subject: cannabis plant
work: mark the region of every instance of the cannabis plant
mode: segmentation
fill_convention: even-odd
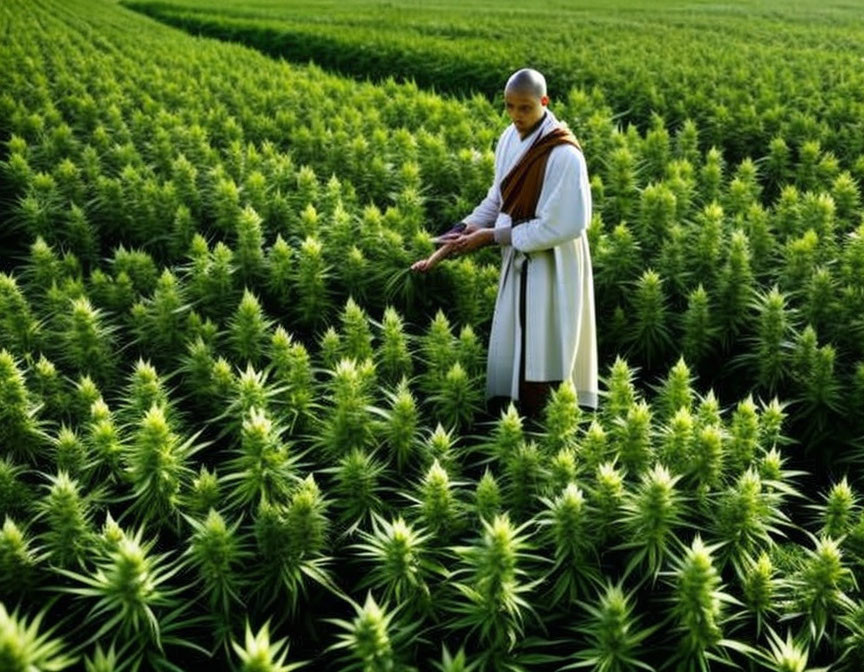
[[[319,415],[316,444],[329,455],[338,457],[345,454],[353,448],[365,448],[373,445],[375,426],[372,410],[372,384],[375,380],[375,369],[371,359],[360,362],[345,358],[339,361],[329,373],[330,379],[327,384],[327,405],[323,412]]]
[[[568,484],[576,481],[582,465],[579,463],[576,450],[569,447],[564,447],[552,456],[547,469],[548,475],[546,481],[546,493],[557,494],[566,488]]]
[[[314,378],[311,358],[307,349],[302,343],[295,341],[291,335],[280,326],[275,329],[271,339],[269,356],[273,369],[274,382],[278,388],[283,390],[282,397],[291,425],[299,430],[305,427],[313,417],[312,408],[315,392],[313,388]]]
[[[238,361],[248,363],[254,366],[258,366],[263,356],[268,338],[268,331],[273,323],[265,314],[257,297],[249,290],[245,289],[241,300],[229,322],[228,331],[228,341],[232,351]]]
[[[213,362],[211,373],[214,395],[221,403],[218,407],[223,410],[214,420],[224,423],[223,434],[240,435],[243,420],[254,407],[272,413],[283,389],[269,382],[269,369],[258,370],[249,363],[244,370],[235,374],[229,362],[222,357]]]
[[[161,525],[167,524],[176,525],[179,521],[180,498],[193,476],[189,462],[192,455],[205,445],[196,443],[199,433],[186,438],[179,435],[166,415],[165,406],[154,404],[139,421],[125,459],[126,465],[125,471],[133,490],[135,500],[130,504],[129,511],[134,512],[138,520]]]
[[[791,630],[787,630],[786,639],[782,639],[774,630],[768,628],[768,647],[759,649],[753,652],[751,658],[760,665],[760,668],[776,672],[824,672],[829,668],[817,668],[807,667],[810,655],[808,644],[805,638],[793,637]]]
[[[488,460],[504,464],[517,450],[525,442],[526,438],[522,418],[516,408],[515,404],[511,402],[506,409],[502,409],[500,414],[493,427],[488,440],[478,445],[477,449],[481,451],[488,456]]]
[[[733,413],[729,427],[728,446],[729,467],[731,473],[740,473],[753,463],[760,447],[760,420],[757,407],[751,396],[749,396],[738,403]]]
[[[80,603],[81,626],[89,636],[85,643],[94,642],[107,635],[122,646],[133,647],[129,655],[159,669],[164,665],[163,645],[176,645],[202,649],[177,633],[186,632],[197,621],[184,613],[188,610],[182,598],[178,597],[182,587],[169,583],[182,568],[177,559],[169,560],[169,554],[152,553],[155,541],[143,541],[144,528],[129,532],[118,528],[113,540],[97,558],[93,571],[74,571],[63,569],[56,570],[72,581],[72,585],[59,588],[62,592],[73,594]]]
[[[86,425],[86,431],[84,439],[91,462],[85,466],[93,483],[104,477],[109,482],[119,482],[122,477],[122,459],[126,446],[126,437],[108,406],[101,398],[91,403],[89,421]]]
[[[91,376],[99,383],[110,383],[114,378],[116,371],[115,333],[117,328],[110,323],[104,311],[94,307],[85,296],[71,300],[61,314],[62,329],[58,336],[61,360],[73,370]]]
[[[858,588],[856,576],[844,561],[842,549],[836,540],[826,537],[817,538],[809,534],[814,548],[805,548],[805,556],[800,570],[790,579],[793,598],[793,613],[797,616],[803,617],[809,641],[817,646],[828,633],[828,629],[834,625],[833,617],[853,611],[855,605],[848,592]]]
[[[525,532],[529,523],[514,527],[506,513],[495,516],[491,521],[481,520],[482,534],[471,545],[453,547],[453,551],[461,560],[461,567],[454,573],[452,587],[458,593],[447,609],[455,615],[451,627],[459,629],[467,628],[469,633],[474,634],[489,648],[488,653],[493,655],[514,649],[523,632],[525,617],[535,612],[528,596],[543,581],[542,576],[530,581],[526,563],[540,559],[530,555],[530,543]]]
[[[464,648],[460,648],[456,655],[451,654],[446,645],[442,645],[442,650],[441,661],[431,661],[435,668],[439,672],[475,672],[482,661],[478,659],[472,661],[465,652]]]
[[[99,500],[99,492],[84,492],[80,483],[62,470],[55,475],[46,475],[48,481],[45,485],[46,495],[37,502],[37,519],[44,521],[46,529],[40,540],[53,563],[61,567],[69,567],[82,563],[92,550],[94,533],[92,521],[94,502]]]
[[[248,285],[258,280],[263,276],[265,261],[263,246],[263,235],[262,218],[251,205],[247,205],[236,218],[236,259],[242,281]]]
[[[19,615],[17,610],[10,613],[4,604],[0,601],[0,665],[9,672],[56,671],[67,669],[78,660],[64,651],[65,646],[62,640],[53,637],[57,627],[43,631],[41,626],[47,610],[42,611],[31,619]]]
[[[670,579],[673,591],[669,613],[674,625],[674,630],[680,637],[679,644],[673,658],[686,668],[704,671],[710,670],[709,661],[729,663],[730,652],[744,649],[740,642],[723,638],[723,630],[727,617],[725,613],[725,605],[737,603],[735,599],[723,591],[722,579],[714,561],[714,554],[718,546],[705,544],[697,533],[690,546],[683,546],[681,555],[675,554],[672,558],[673,568]]]
[[[40,355],[39,359],[34,362],[31,360],[29,367],[32,378],[31,388],[35,395],[34,400],[41,405],[40,415],[44,418],[56,421],[60,421],[69,415],[71,403],[68,379],[63,378],[54,363],[43,355]]]
[[[185,288],[182,283],[170,270],[166,269],[159,277],[151,297],[141,304],[137,304],[142,315],[138,318],[140,343],[161,365],[172,365],[177,352],[181,349],[186,337],[187,317],[190,309]]]
[[[439,310],[430,324],[425,335],[420,338],[420,351],[426,370],[421,379],[421,386],[424,391],[431,392],[438,391],[447,372],[457,361],[456,352],[456,340],[453,334],[451,325],[443,311]]]
[[[685,474],[692,459],[690,452],[693,446],[693,436],[695,425],[693,414],[686,407],[681,407],[667,423],[661,429],[659,433],[657,458],[675,474]]]
[[[537,520],[541,531],[543,547],[554,550],[554,563],[549,576],[555,578],[550,594],[551,605],[571,604],[580,595],[587,591],[591,581],[599,578],[595,570],[596,555],[596,539],[591,523],[592,512],[580,487],[571,481],[555,498],[541,498],[543,509]]]
[[[126,384],[122,397],[123,401],[118,411],[119,418],[129,423],[137,423],[153,405],[159,405],[165,409],[166,417],[175,422],[179,420],[175,406],[172,401],[165,379],[159,375],[155,367],[148,361],[138,359],[126,380]]]
[[[574,445],[582,416],[582,411],[578,404],[576,391],[571,380],[562,382],[557,388],[553,390],[544,408],[542,426],[542,441],[547,451],[551,453]]]
[[[388,306],[384,312],[380,328],[379,344],[376,353],[376,365],[383,382],[395,383],[405,376],[410,376],[413,370],[413,362],[410,347],[411,342],[409,337],[406,333],[403,319],[393,307]]]
[[[324,258],[322,243],[316,238],[310,235],[304,241],[298,250],[293,279],[293,292],[297,300],[294,306],[294,312],[301,325],[314,328],[320,325],[327,317],[330,306],[330,302],[328,288],[329,268]]]
[[[9,351],[2,349],[0,353],[0,442],[6,446],[10,452],[28,460],[35,457],[35,449],[44,435],[38,417],[39,406],[34,402],[26,385],[24,373],[19,362]]]
[[[52,442],[54,450],[54,459],[57,469],[76,477],[81,477],[88,460],[86,446],[79,436],[69,427],[62,424]]]
[[[194,234],[187,253],[189,260],[184,269],[186,284],[190,297],[195,303],[196,307],[203,315],[222,320],[237,303],[234,275],[236,268],[233,250],[221,241],[216,243],[211,251],[206,239],[199,234]]]
[[[486,519],[491,519],[501,511],[502,505],[501,489],[493,474],[487,468],[482,477],[478,480],[474,494],[474,508],[479,518]]]
[[[584,429],[579,438],[578,455],[586,472],[592,473],[603,463],[612,457],[611,452],[612,448],[609,444],[609,435],[601,424],[596,420],[592,420],[588,427]]]
[[[785,591],[787,587],[770,555],[763,551],[755,558],[746,554],[737,566],[738,578],[741,585],[743,596],[743,601],[747,611],[755,617],[757,634],[761,632],[769,617],[774,617],[782,603]]]
[[[37,581],[39,565],[45,558],[43,550],[35,544],[27,528],[19,525],[7,515],[0,531],[0,605],[3,600],[10,601],[14,598],[29,595]]]
[[[651,408],[644,400],[633,405],[627,410],[626,415],[615,418],[614,425],[611,438],[617,449],[617,455],[623,469],[634,475],[640,473],[651,462],[654,452]]]
[[[342,331],[340,335],[341,349],[342,356],[359,362],[372,357],[374,351],[372,347],[372,333],[366,313],[353,299],[349,297],[339,319],[342,325]]]
[[[625,496],[624,475],[618,468],[614,460],[604,462],[598,465],[590,482],[586,487],[589,495],[589,503],[596,512],[596,529],[598,547],[619,535],[618,523]]]
[[[634,383],[637,370],[630,367],[626,361],[618,355],[609,369],[609,373],[601,381],[605,389],[601,391],[604,401],[602,408],[603,418],[610,420],[625,416],[637,399],[638,395]]]
[[[792,327],[790,311],[787,307],[787,297],[776,286],[766,292],[759,292],[751,303],[751,309],[756,313],[758,321],[752,347],[749,353],[741,355],[736,359],[743,365],[755,366],[757,384],[770,393],[774,393],[787,376],[787,345]]]
[[[626,295],[625,289],[626,283],[632,280],[638,273],[642,266],[642,255],[641,244],[626,223],[621,222],[607,235],[601,236],[599,249],[597,251],[598,262],[596,272],[596,280],[598,288],[605,291],[599,292],[597,298],[601,306],[611,306],[622,303]]]
[[[622,672],[641,669],[650,671],[655,669],[643,660],[646,649],[645,640],[653,635],[658,626],[640,627],[640,617],[634,613],[635,598],[633,593],[626,594],[621,583],[613,584],[608,581],[593,603],[583,600],[578,603],[586,611],[586,618],[576,631],[586,639],[587,646],[582,646],[571,656],[576,660],[560,669],[589,669],[595,672]]]
[[[288,672],[302,667],[305,663],[301,662],[286,664],[285,660],[288,654],[288,638],[277,640],[271,643],[268,620],[254,635],[247,618],[245,629],[245,638],[242,644],[232,638],[232,647],[240,662],[236,669],[242,672]]]
[[[630,310],[633,317],[627,337],[630,351],[634,353],[650,368],[662,361],[672,342],[669,320],[669,312],[663,280],[659,274],[652,269],[648,269],[639,278],[632,289]]]
[[[31,350],[37,345],[40,339],[41,325],[34,315],[31,306],[18,284],[15,276],[0,272],[0,348],[8,348],[13,352],[22,354]]]
[[[282,502],[288,497],[296,482],[296,458],[281,437],[284,431],[263,409],[253,406],[244,417],[241,426],[239,446],[234,450],[235,457],[225,463],[228,472],[223,478],[224,483],[232,487],[230,500],[232,505],[253,511],[260,502]]]
[[[212,611],[221,613],[225,619],[229,616],[232,605],[241,603],[243,582],[241,568],[249,556],[244,536],[239,532],[240,520],[229,524],[219,512],[211,509],[203,520],[186,516],[186,520],[192,531],[184,556],[184,564],[194,570],[201,585],[209,606]]]
[[[433,560],[429,546],[430,536],[421,529],[416,529],[399,515],[390,521],[375,514],[370,532],[359,530],[360,542],[352,547],[358,556],[370,564],[371,568],[358,585],[360,589],[371,589],[384,596],[385,601],[395,600],[399,604],[408,604],[409,611],[419,614],[434,608],[432,601],[431,585],[435,576],[444,572],[443,568]]]
[[[643,567],[656,580],[666,560],[679,544],[676,531],[684,524],[684,499],[677,486],[682,476],[674,475],[662,464],[656,464],[641,475],[641,480],[634,492],[627,492],[622,507],[623,538],[627,540],[621,547],[631,550],[626,570],[628,574],[635,569]]]
[[[665,421],[671,420],[682,408],[688,411],[692,409],[695,397],[692,385],[694,378],[689,367],[682,356],[680,357],[674,366],[670,368],[666,377],[657,389],[657,395],[652,404],[652,408],[660,410],[660,418]]]
[[[838,482],[834,484],[828,492],[823,495],[824,503],[813,507],[817,511],[820,521],[822,534],[833,539],[840,539],[850,531],[859,511],[857,495],[845,477]]]
[[[701,427],[695,426],[689,451],[690,459],[688,466],[688,478],[696,484],[697,494],[700,498],[711,490],[717,488],[722,480],[726,458],[726,454],[724,442],[725,436],[722,426],[715,424],[708,424]]]
[[[386,604],[380,607],[369,591],[363,606],[351,601],[356,615],[351,622],[341,619],[327,619],[340,629],[339,638],[329,649],[336,651],[345,651],[341,659],[340,669],[349,670],[361,670],[365,672],[387,672],[394,671],[407,672],[412,669],[399,660],[404,656],[404,650],[418,624],[414,623],[408,624],[396,620],[400,608],[389,611]]]
[[[295,258],[294,260],[295,250],[279,233],[273,243],[268,249],[265,263],[267,296],[278,306],[282,309],[287,309],[291,304],[293,297],[291,293]]]
[[[373,455],[355,447],[340,459],[338,465],[321,471],[332,475],[332,491],[335,496],[335,508],[340,510],[338,522],[348,535],[367,523],[373,515],[381,511],[383,504],[381,496],[383,489],[380,482],[382,476],[386,471],[386,466]]]
[[[419,450],[421,444],[419,430],[420,415],[417,402],[408,385],[408,380],[404,377],[394,391],[385,392],[389,406],[381,411],[381,432],[386,449],[390,456],[389,463],[395,466],[399,473],[403,473]]]
[[[287,503],[274,503],[262,502],[258,507],[254,521],[254,532],[258,562],[252,572],[254,590],[265,608],[278,598],[285,598],[291,611],[296,610],[300,596],[308,590],[307,579],[314,581],[320,586],[336,594],[340,592],[333,582],[326,567],[332,559],[325,554],[328,545],[329,521],[326,512],[328,505],[313,476],[309,476],[299,483]]]
[[[520,444],[515,450],[503,463],[504,471],[504,486],[503,491],[505,506],[513,513],[514,517],[523,520],[532,510],[536,509],[535,500],[547,488],[548,470],[544,463],[544,457],[535,441],[531,440]]]
[[[747,555],[751,554],[758,548],[770,547],[775,541],[774,537],[784,536],[783,528],[789,526],[789,520],[780,507],[782,500],[779,493],[766,487],[756,467],[750,467],[740,475],[735,483],[722,491],[710,505],[711,528],[714,532],[716,538],[725,543],[721,550],[721,563],[729,559],[741,575],[741,563]]]
[[[469,425],[479,410],[482,399],[482,392],[479,387],[479,379],[470,375],[459,362],[455,362],[438,381],[437,385],[432,394],[428,397],[437,420],[451,427],[464,427]]]
[[[682,341],[682,352],[687,361],[698,363],[702,361],[713,351],[714,343],[720,331],[713,310],[710,296],[701,283],[687,295],[687,307],[681,317]]]
[[[448,471],[435,459],[416,487],[413,494],[405,494],[407,498],[413,502],[425,528],[439,541],[446,541],[464,528],[466,522],[463,513],[465,505],[458,497],[458,488],[462,483],[452,481]]]

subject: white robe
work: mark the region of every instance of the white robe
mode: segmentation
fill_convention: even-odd
[[[536,212],[536,218],[512,228],[510,245],[502,245],[502,264],[488,351],[486,397],[505,396],[518,400],[521,335],[519,320],[520,281],[523,268],[527,267],[525,349],[525,381],[572,380],[580,405],[596,408],[598,396],[598,368],[592,268],[586,230],[591,220],[591,194],[584,156],[575,146],[564,144],[551,149]],[[523,140],[512,123],[503,132],[496,147],[494,181],[485,198],[464,221],[475,226],[502,228],[511,227],[510,216],[500,211],[502,201],[500,183],[538,136],[547,134],[560,124],[549,109],[539,128]]]

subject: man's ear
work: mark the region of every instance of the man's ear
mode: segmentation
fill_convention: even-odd
[[[543,96],[540,100],[542,106],[547,106],[549,102],[549,97],[547,96]]]

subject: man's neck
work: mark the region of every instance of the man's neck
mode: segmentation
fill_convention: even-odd
[[[523,134],[520,134],[520,139],[523,140],[528,137],[536,131],[542,124],[546,118],[547,112],[545,109],[544,112],[540,119],[529,129]]]

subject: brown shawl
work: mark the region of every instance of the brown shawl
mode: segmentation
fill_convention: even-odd
[[[533,219],[544,181],[546,165],[551,151],[554,147],[565,144],[570,144],[581,150],[581,147],[570,130],[559,127],[544,136],[538,138],[508,174],[501,182],[502,205],[501,211],[510,215],[514,225]]]

